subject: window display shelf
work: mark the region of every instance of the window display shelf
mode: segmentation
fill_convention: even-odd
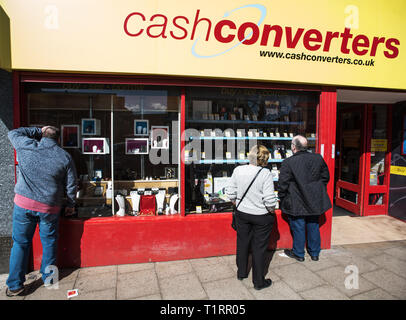
[[[303,122],[279,121],[264,121],[244,120],[206,120],[198,119],[194,120],[192,119],[190,120],[186,120],[187,123],[201,123],[214,124],[212,123],[219,124],[242,124],[246,125],[250,124],[265,125],[290,125],[288,126],[297,125],[302,125],[305,123]]]
[[[285,140],[289,141],[292,140],[292,137],[219,137],[205,136],[201,136],[199,137],[190,137],[190,140],[196,139],[199,140],[281,140],[279,141]],[[308,137],[307,140],[310,141],[314,141],[317,139]]]
[[[208,160],[202,160],[198,161],[198,164],[230,164],[243,163],[247,163],[250,161],[247,159],[243,159],[245,160],[239,159],[212,159]],[[269,158],[268,163],[280,163],[285,159],[270,159]]]

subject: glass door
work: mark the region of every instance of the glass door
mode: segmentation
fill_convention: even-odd
[[[389,193],[390,147],[390,135],[388,135],[388,125],[391,118],[389,115],[390,107],[383,105],[367,105],[368,116],[367,129],[366,135],[367,137],[366,149],[365,174],[364,184],[365,183],[363,215],[368,215],[387,214]]]
[[[364,163],[364,155],[363,151],[364,147],[364,133],[366,115],[364,105],[342,105],[338,112],[339,138],[337,147],[339,151],[338,156],[338,179],[336,185],[336,205],[356,214],[361,215],[362,201],[363,201],[362,192],[363,171]]]

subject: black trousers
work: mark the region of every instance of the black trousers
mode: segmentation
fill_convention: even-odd
[[[265,256],[269,243],[271,231],[275,220],[275,214],[255,215],[237,211],[236,213],[237,235],[237,246],[236,259],[238,271],[236,276],[244,278],[248,276],[248,261],[250,248],[252,252],[252,269],[253,275],[252,277],[254,286],[261,286],[264,284],[265,274]]]

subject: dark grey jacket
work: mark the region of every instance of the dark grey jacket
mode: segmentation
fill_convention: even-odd
[[[62,206],[64,194],[66,191],[67,199],[67,207],[73,207],[75,203],[76,191],[76,182],[77,176],[75,166],[70,154],[58,146],[57,142],[53,139],[42,137],[42,133],[40,128],[25,128],[23,127],[9,131],[8,136],[17,153],[18,169],[18,176],[14,191],[18,194],[33,200],[52,206]]]
[[[280,171],[278,186],[278,195],[281,201],[281,209],[283,213],[295,216],[318,215],[322,214],[331,208],[331,202],[328,196],[326,187],[330,178],[328,168],[324,160],[321,155],[312,153],[305,151],[300,151],[283,161]]]

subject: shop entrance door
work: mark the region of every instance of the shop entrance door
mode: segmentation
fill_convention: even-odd
[[[352,105],[339,105],[338,112],[338,124],[337,151],[337,178],[335,192],[336,199],[335,204],[355,214],[363,216],[370,215],[387,214],[388,208],[390,167],[390,150],[391,138],[389,133],[391,132],[390,121],[391,106],[366,104]]]
[[[338,109],[338,129],[337,150],[339,151],[337,155],[338,167],[336,187],[336,205],[356,214],[361,215],[361,208],[363,199],[362,194],[362,174],[364,167],[364,153],[363,155],[364,143],[363,134],[366,125],[365,120],[365,109],[363,105],[347,105]]]
[[[391,150],[391,106],[385,105],[366,105],[366,110],[368,115],[366,129],[365,169],[364,184],[362,215],[375,215],[388,214],[389,187]]]

